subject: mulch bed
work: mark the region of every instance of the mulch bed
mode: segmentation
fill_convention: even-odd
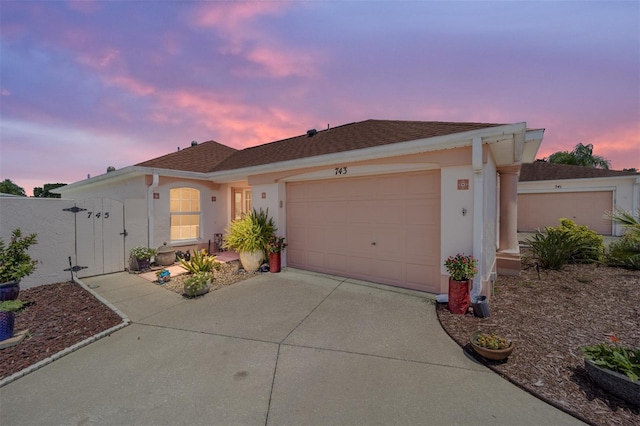
[[[115,313],[76,283],[67,282],[20,290],[19,299],[27,302],[28,306],[17,313],[14,333],[29,328],[29,335],[18,345],[0,350],[0,380],[15,373],[90,337],[121,323],[122,319]]]
[[[585,421],[595,425],[640,425],[640,409],[608,394],[592,382],[585,370],[582,355],[578,348],[582,346],[606,342],[613,336],[620,339],[622,346],[640,348],[640,272],[594,265],[568,265],[561,271],[541,270],[539,276],[535,268],[525,268],[518,277],[499,277],[495,285],[495,294],[490,300],[490,317],[478,318],[471,313],[456,315],[449,313],[446,304],[437,304],[437,316],[446,332],[467,351],[473,352],[469,343],[469,336],[475,331],[494,332],[515,342],[515,350],[506,362],[485,362],[490,368],[527,391]]]

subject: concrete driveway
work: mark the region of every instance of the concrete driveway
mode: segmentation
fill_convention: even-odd
[[[441,330],[430,295],[336,277],[289,270],[279,274],[264,274],[216,291],[191,301],[127,272],[83,280],[127,315],[133,324],[56,361],[0,389],[0,424],[76,424],[165,424],[296,425],[485,424],[498,425],[581,424],[578,420],[540,401],[465,356],[462,350]]]

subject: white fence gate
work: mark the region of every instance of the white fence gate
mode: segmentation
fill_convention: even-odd
[[[125,250],[124,205],[119,201],[103,198],[76,200],[75,212],[76,256],[76,265],[82,268],[76,273],[79,278],[123,271],[125,267]]]

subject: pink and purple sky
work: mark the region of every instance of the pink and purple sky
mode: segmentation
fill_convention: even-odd
[[[526,122],[530,128],[547,128],[538,159],[560,150],[572,150],[577,143],[594,144],[594,153],[610,160],[614,169],[640,167],[640,1],[144,1],[1,1],[0,6],[0,180],[10,179],[31,194],[34,187],[56,182],[69,183],[105,173],[108,166],[121,168],[189,146],[192,141],[214,140],[238,149],[302,134],[308,129],[335,126],[371,118],[433,121]]]

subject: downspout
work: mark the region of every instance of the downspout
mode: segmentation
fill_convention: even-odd
[[[472,166],[474,175],[473,196],[473,255],[477,262],[478,272],[474,278],[470,296],[472,303],[481,294],[482,288],[482,282],[484,275],[484,257],[482,251],[484,223],[484,191],[483,168],[482,138],[477,136],[472,139]]]
[[[153,175],[152,182],[148,188],[148,192],[147,196],[148,206],[147,210],[148,212],[148,247],[153,248],[154,246],[153,230],[154,228],[154,207],[153,194],[154,190],[158,187],[159,182],[159,178],[158,174],[154,173]]]

